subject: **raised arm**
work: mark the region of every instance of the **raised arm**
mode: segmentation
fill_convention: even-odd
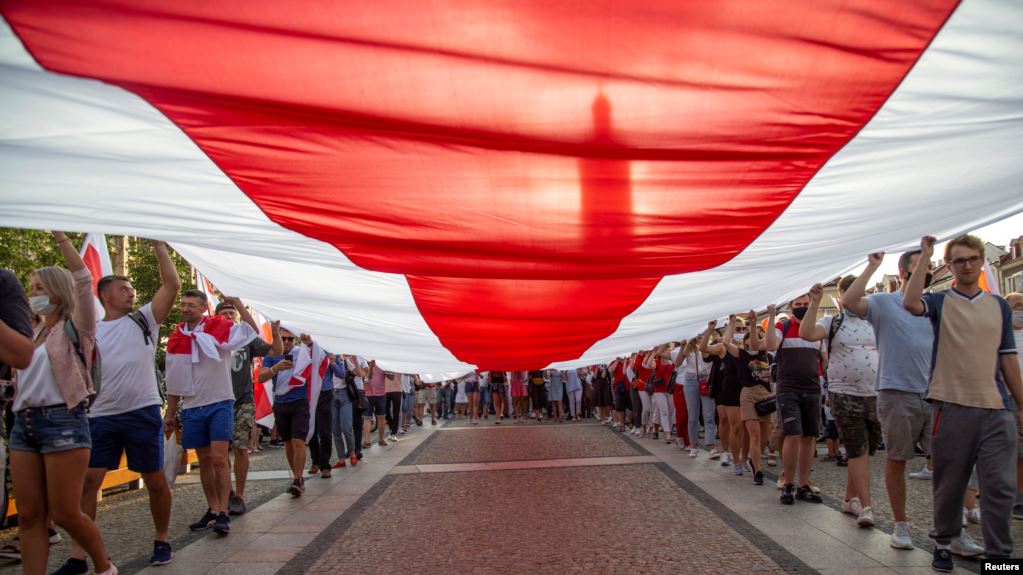
[[[921,252],[915,268],[909,279],[905,292],[903,305],[906,310],[915,315],[923,315],[926,309],[922,299],[922,294],[928,269],[933,253],[936,240],[933,236],[924,236],[921,240]]]
[[[68,269],[74,274],[85,273],[80,276],[74,278],[76,296],[78,301],[73,317],[74,325],[82,334],[93,336],[96,330],[96,308],[94,304],[94,291],[92,278],[87,269],[84,262],[78,252],[64,233],[55,231],[53,235],[63,256]]]
[[[766,331],[766,341],[757,351],[764,351],[773,352],[777,350],[780,344],[775,325],[776,323],[776,307],[773,303],[767,306],[768,320]]]
[[[280,320],[270,322],[272,339],[271,348],[268,355],[275,356],[279,356],[283,354],[283,342],[280,333]]]
[[[865,269],[856,279],[846,291],[842,297],[842,303],[844,307],[860,317],[866,316],[869,310],[869,303],[865,297],[866,285],[880,267],[884,257],[884,252],[875,252],[867,256],[868,263]]]
[[[249,325],[258,333],[259,328],[249,311],[238,297],[230,296],[225,296],[222,301],[232,304],[238,312],[241,320]]]
[[[764,341],[760,336],[758,328],[757,315],[754,310],[750,310],[747,315],[747,320],[749,324],[748,330],[749,336],[749,350],[761,350],[764,344]]]
[[[734,332],[737,321],[735,314],[731,314],[728,319],[728,323],[723,337],[722,344],[726,352],[733,357],[739,357],[739,348],[734,341]]]
[[[800,322],[799,333],[799,337],[808,341],[819,341],[823,340],[827,337],[827,333],[822,326],[818,325],[815,321],[823,294],[823,287],[819,283],[813,285],[808,292],[810,303],[803,321]]]
[[[726,352],[724,345],[722,343],[714,344],[710,344],[709,342],[711,334],[716,328],[716,320],[711,320],[708,324],[707,328],[701,336],[698,347],[699,351],[705,355],[715,355],[722,358]]]
[[[163,323],[172,309],[174,305],[181,286],[181,282],[176,269],[164,242],[155,240],[150,240],[158,263],[161,285],[152,299],[152,313],[157,323]]]

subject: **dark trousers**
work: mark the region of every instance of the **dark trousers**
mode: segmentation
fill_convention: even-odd
[[[331,418],[331,403],[333,399],[332,391],[320,391],[317,400],[313,435],[308,443],[312,464],[324,469],[329,468],[332,449]]]
[[[362,454],[363,434],[363,410],[359,406],[359,399],[352,403],[352,413],[354,441],[354,449],[357,454]],[[360,398],[362,397],[360,392]]]
[[[637,427],[642,426],[642,402],[640,397],[640,393],[645,393],[645,391],[641,392],[634,386],[630,391],[630,397],[632,408],[632,413],[633,425]]]
[[[392,435],[397,435],[399,422],[400,413],[403,396],[402,392],[386,392],[386,406],[385,411],[386,415],[386,419]]]

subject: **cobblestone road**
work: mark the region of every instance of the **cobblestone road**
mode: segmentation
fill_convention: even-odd
[[[152,520],[149,512],[147,491],[143,489],[125,490],[104,497],[98,508],[98,522],[109,554],[118,566],[121,573],[131,574],[147,566],[152,549]],[[205,498],[199,483],[174,485],[170,531],[172,544],[176,550],[203,537],[213,536],[208,532],[192,533],[187,526],[198,518],[206,509]],[[247,505],[251,509],[284,492],[289,482],[285,480],[249,481],[246,488]],[[252,470],[282,470],[287,468],[283,449],[265,449],[251,456]],[[51,547],[49,570],[56,569],[70,554],[70,538],[61,530],[63,541]],[[11,575],[21,572],[19,564],[0,560],[0,575]],[[17,528],[8,528],[0,531],[0,546],[9,543],[17,534]],[[196,467],[191,474],[199,475]]]
[[[808,568],[734,514],[703,502],[686,490],[684,480],[664,464],[626,465],[389,475],[285,566],[281,573],[393,573],[395,564],[412,573],[671,573],[680,572],[716,574],[809,572]],[[640,451],[603,426],[580,424],[528,424],[489,430],[441,430],[411,459],[417,464],[482,462],[583,457],[634,456]],[[411,526],[413,537],[394,537]]]

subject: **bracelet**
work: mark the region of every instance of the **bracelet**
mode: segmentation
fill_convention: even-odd
[[[57,241],[58,244],[65,242],[69,242],[70,244],[70,239],[66,237]]]

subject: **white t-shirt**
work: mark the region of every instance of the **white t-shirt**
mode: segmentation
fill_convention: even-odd
[[[148,322],[150,337],[147,344],[141,328],[128,315],[115,320],[98,322],[96,339],[101,358],[101,387],[89,412],[89,418],[121,414],[145,407],[162,404],[155,375],[155,343],[158,339],[160,325],[153,316],[151,302],[138,310]]]
[[[831,345],[827,371],[829,392],[860,396],[876,396],[875,383],[877,379],[878,361],[878,352],[872,325],[866,320],[854,315],[846,314]],[[829,334],[833,316],[822,318],[817,324]]]
[[[14,401],[13,410],[17,412],[27,408],[62,405],[66,403],[54,376],[52,366],[49,359],[45,343],[35,348],[32,360],[28,367],[18,372],[17,391]]]
[[[359,356],[355,356],[356,361],[358,362],[358,366],[362,368],[363,372],[367,372],[369,368],[368,363],[365,359]],[[358,390],[364,390],[364,385],[363,378],[357,375],[354,375],[354,382]],[[346,359],[346,369],[354,371],[354,365],[350,359]]]

